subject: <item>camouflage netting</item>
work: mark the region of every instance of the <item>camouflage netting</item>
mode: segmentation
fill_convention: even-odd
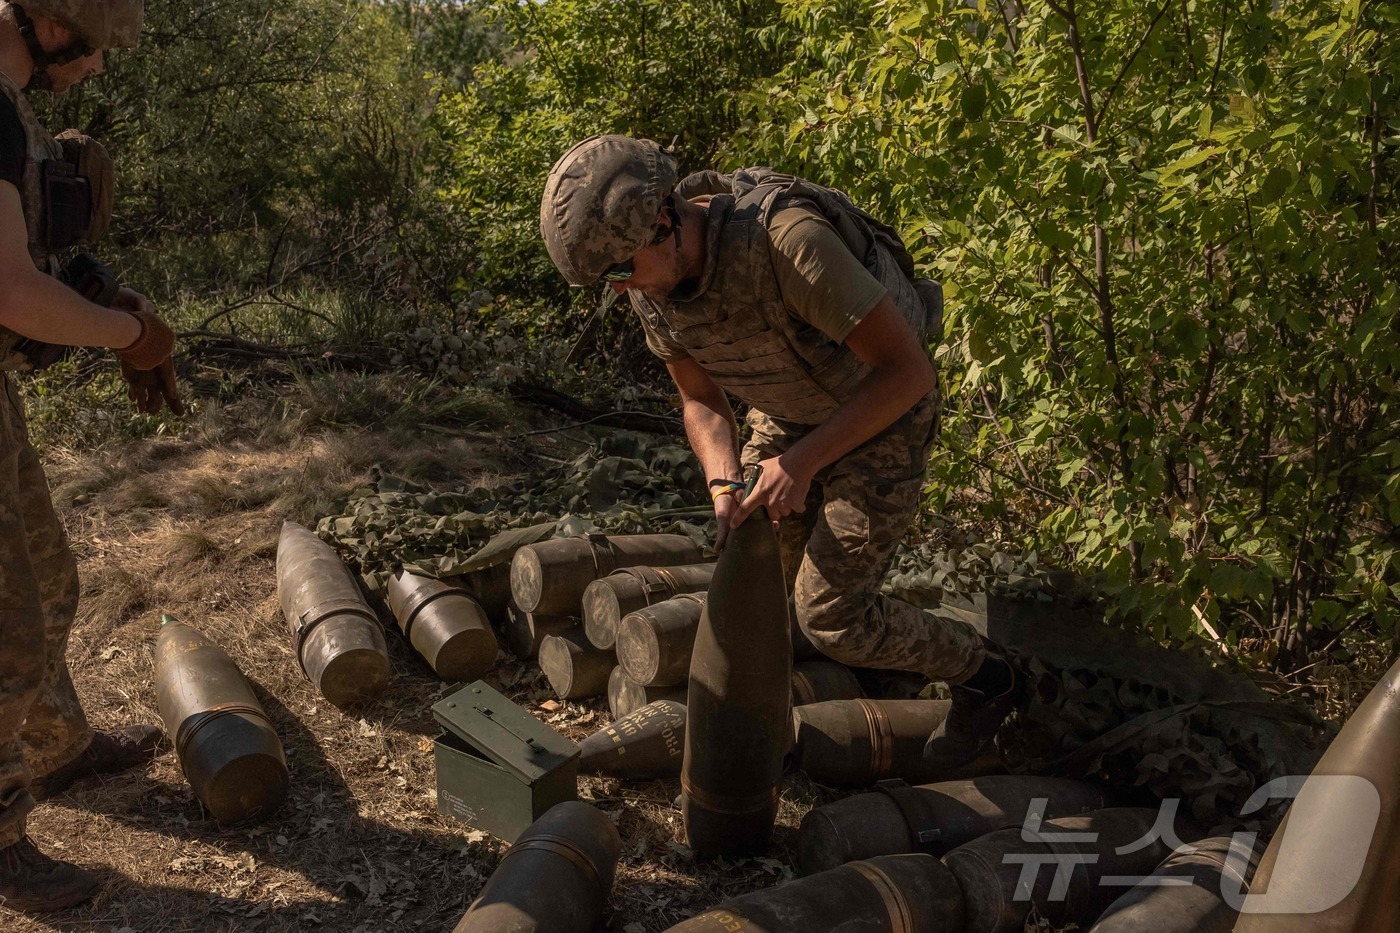
[[[1183,801],[1185,809],[1207,828],[1271,828],[1282,815],[1282,805],[1241,818],[1241,805],[1258,786],[1278,776],[1310,773],[1330,735],[1320,721],[1291,704],[1270,698],[1242,673],[1211,663],[1203,654],[1163,648],[1143,636],[1109,627],[1084,599],[1065,591],[1065,580],[1038,567],[1035,555],[1014,555],[982,541],[951,545],[946,539],[901,548],[884,590],[934,612],[963,618],[1004,649],[1027,680],[1029,701],[999,736],[1004,755],[1017,771],[1103,779]],[[556,536],[598,531],[612,533],[674,532],[706,545],[713,538],[713,515],[699,466],[687,448],[622,431],[609,436],[597,447],[541,476],[486,489],[438,494],[383,473],[352,496],[345,515],[323,518],[317,530],[356,563],[373,586],[401,567],[434,577],[468,573],[507,563],[517,547]]]
[[[339,548],[373,584],[402,568],[438,578],[482,570],[508,562],[517,548],[552,537],[588,533],[681,533],[704,545],[713,538],[713,513],[700,466],[687,448],[625,431],[608,435],[599,446],[543,474],[494,487],[457,492],[434,492],[377,470],[369,485],[353,492],[344,515],[322,518],[317,529],[321,537]]]
[[[1257,787],[1279,776],[1309,774],[1335,731],[1305,709],[1267,695],[1243,673],[1211,662],[1204,654],[1164,648],[1142,635],[1108,626],[1092,605],[1050,590],[1020,598],[1002,593],[964,597],[930,593],[931,572],[892,579],[900,595],[934,612],[964,619],[1002,648],[1026,679],[1027,702],[998,737],[1003,756],[1012,768],[1020,772],[1106,780],[1116,786],[1140,787],[1161,798],[1181,798],[1183,810],[1208,830],[1274,829],[1286,808],[1286,801],[1245,816],[1242,806]]]

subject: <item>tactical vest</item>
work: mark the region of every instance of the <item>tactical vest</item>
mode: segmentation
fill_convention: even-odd
[[[676,193],[683,198],[710,193],[707,262],[696,297],[656,305],[635,290],[627,292],[636,311],[652,326],[683,347],[719,386],[748,405],[780,421],[810,425],[826,421],[850,396],[870,370],[851,350],[790,312],[782,299],[770,254],[769,224],[778,210],[799,199],[811,203],[833,225],[849,249],[881,283],[916,332],[922,336],[931,312],[914,287],[912,261],[896,233],[853,205],[844,194],[766,169],[751,169],[728,176],[705,171],[681,181]]]
[[[49,275],[57,271],[56,259],[44,245],[45,215],[43,189],[43,163],[52,159],[62,159],[62,149],[39,122],[23,93],[6,75],[0,73],[0,91],[13,103],[26,136],[27,154],[20,185],[21,202],[27,229],[29,253],[37,268]],[[9,329],[0,327],[0,370],[28,369],[28,362],[13,348],[23,338]]]

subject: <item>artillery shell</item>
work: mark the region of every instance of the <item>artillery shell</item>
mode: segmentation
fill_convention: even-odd
[[[833,700],[852,700],[864,697],[864,692],[850,669],[844,665],[834,661],[802,661],[794,664],[792,682],[793,704],[797,706]]]
[[[791,669],[791,646],[784,578],[776,537],[765,510],[760,508],[731,533],[728,545],[719,557],[693,647],[687,695],[688,722],[682,776],[681,808],[688,844],[699,855],[744,855],[766,851],[775,818],[784,758],[791,738],[789,712]]]
[[[725,901],[721,905],[670,928],[669,933],[961,933],[963,916],[962,896],[955,879],[944,864],[927,854],[890,855],[846,864],[835,869]]]
[[[684,704],[686,697],[686,690],[685,686],[667,687],[647,687],[637,684],[628,677],[622,667],[618,664],[609,675],[607,691],[610,711],[614,721],[622,719],[641,707],[660,700],[672,700]]]
[[[283,524],[277,551],[276,569],[281,607],[293,635],[300,664],[311,681],[331,703],[342,706],[378,697],[388,685],[391,671],[385,641],[377,616],[367,605],[353,576],[332,548],[305,527],[290,521]]]
[[[180,764],[194,792],[217,821],[232,824],[248,823],[267,817],[281,806],[288,794],[290,782],[282,744],[245,677],[229,656],[195,629],[166,614],[155,646],[155,681],[158,707],[168,735],[173,739]]]
[[[530,660],[537,657],[542,642],[545,637],[566,631],[575,624],[575,619],[565,616],[542,616],[526,612],[512,605],[508,611],[504,637],[508,648],[519,660]]]
[[[1396,892],[1396,879],[1400,877],[1400,665],[1398,661],[1376,684],[1331,743],[1300,790],[1265,851],[1235,929],[1241,933],[1329,933],[1400,930],[1400,899]],[[1357,852],[1358,840],[1366,840],[1364,858]]]
[[[1072,923],[1083,926],[1093,922],[1123,889],[1101,884],[1105,877],[1147,876],[1171,850],[1161,837],[1151,835],[1158,811],[1144,808],[1120,808],[1046,821],[1037,832],[1026,828],[1001,829],[952,850],[942,859],[957,879],[964,895],[965,933],[1021,933],[1032,911],[1056,928]]]
[[[1232,856],[1230,836],[1215,836],[1196,843],[1194,851],[1171,853],[1149,877],[1130,889],[1112,903],[1091,929],[1089,933],[1230,933],[1239,914],[1222,896],[1222,880],[1232,890],[1244,893],[1262,848],[1258,845],[1245,845]],[[1174,883],[1161,879],[1185,879]]]
[[[580,628],[576,626],[558,634],[545,636],[540,645],[538,663],[556,694],[563,700],[604,695],[607,690],[609,674],[617,662],[612,652],[599,650],[588,643]]]
[[[510,564],[505,562],[483,570],[471,572],[451,579],[447,582],[464,587],[472,594],[490,619],[499,621],[504,618],[509,606],[511,597],[510,584]]]
[[[954,772],[935,766],[923,758],[923,748],[932,730],[947,714],[950,701],[928,700],[880,700],[858,699],[831,701],[796,707],[792,715],[794,742],[792,764],[818,783],[836,787],[865,787],[887,778],[899,778],[913,784],[969,777],[1003,770],[992,753]]]
[[[605,814],[584,802],[570,801],[558,803],[528,827],[506,851],[490,879],[452,933],[590,933],[596,927],[612,887],[621,844],[617,829]]]
[[[874,792],[855,795],[810,810],[799,827],[797,865],[803,875],[824,871],[848,862],[889,854],[922,852],[936,856],[993,831],[1022,825],[1033,805],[1044,819],[1069,816],[1113,806],[1115,802],[1102,787],[1085,782],[1053,777],[992,775],[913,787],[899,780],[881,781]]]
[[[632,780],[644,780],[658,778],[674,778],[680,775],[685,740],[686,708],[681,702],[662,700],[647,705],[616,721],[583,741],[580,746],[579,773],[601,774]]]
[[[450,682],[472,682],[493,667],[498,649],[497,640],[479,603],[460,588],[435,579],[402,572],[388,582],[388,604],[406,638],[441,679]]]
[[[511,588],[514,602],[523,610],[544,615],[580,615],[582,596],[588,584],[621,568],[637,566],[666,567],[700,562],[700,551],[689,538],[679,535],[632,535],[610,536],[591,534],[564,538],[557,538],[520,548],[511,560]]]
[[[596,648],[609,649],[614,648],[618,623],[628,614],[682,594],[703,592],[708,588],[713,572],[713,563],[668,567],[634,567],[624,568],[588,584],[582,598],[582,613],[585,632],[589,640]]]
[[[707,596],[698,593],[679,596],[638,610],[624,617],[617,626],[616,647],[619,664],[634,682],[646,686],[672,686],[685,683],[689,672],[693,647]]]

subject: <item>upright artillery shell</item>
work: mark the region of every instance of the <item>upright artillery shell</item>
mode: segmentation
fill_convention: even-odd
[[[793,665],[792,690],[794,707],[832,700],[852,700],[864,697],[863,689],[849,668],[838,662],[827,660],[800,661]]]
[[[1194,852],[1175,852],[1168,856],[1148,878],[1131,888],[1112,903],[1091,929],[1089,933],[1230,933],[1239,914],[1222,896],[1222,880],[1232,891],[1245,892],[1262,846],[1246,847],[1231,856],[1231,836],[1216,836],[1198,842]],[[1163,882],[1168,879],[1184,879],[1185,883]]]
[[[681,808],[688,844],[699,855],[743,855],[766,851],[777,810],[784,757],[790,742],[791,645],[783,574],[776,535],[762,506],[730,534],[729,543],[719,557],[693,649],[687,696],[688,719],[682,776]]]
[[[624,617],[617,626],[616,647],[619,664],[634,682],[646,686],[673,686],[687,682],[694,644],[707,596],[703,592],[678,596],[635,611]]]
[[[932,730],[948,714],[949,700],[880,700],[858,699],[822,702],[794,708],[792,716],[794,741],[792,765],[819,783],[837,787],[866,787],[886,778],[899,778],[913,784],[968,777],[1002,770],[990,754],[952,773],[925,760],[922,751]]]
[[[591,933],[597,924],[612,887],[621,844],[617,829],[605,814],[584,802],[570,801],[558,803],[528,827],[506,851],[490,879],[452,933]]]
[[[850,863],[828,871],[731,899],[717,907],[672,927],[668,933],[962,933],[962,896],[954,877],[939,860],[924,854],[890,855]]]
[[[582,597],[582,612],[584,629],[590,642],[598,648],[609,649],[614,647],[618,622],[628,614],[682,594],[702,592],[708,588],[713,573],[714,563],[706,563],[669,567],[631,567],[620,569],[587,585]]]
[[[513,556],[511,564],[511,588],[514,601],[522,610],[543,615],[579,615],[583,593],[589,583],[622,567],[641,566],[658,567],[697,563],[701,556],[698,547],[683,535],[633,535],[611,536],[589,534],[550,540],[522,547]]]
[[[1235,929],[1241,933],[1343,933],[1400,930],[1400,898],[1395,881],[1400,877],[1400,665],[1398,661],[1376,684],[1331,743],[1293,801],[1263,855]]]
[[[685,743],[686,707],[680,702],[662,700],[645,706],[606,727],[583,741],[580,746],[579,773],[601,774],[632,780],[643,780],[679,776]]]
[[[172,738],[182,768],[194,792],[217,821],[233,824],[255,821],[275,812],[287,797],[290,780],[281,743],[250,685],[229,656],[195,629],[166,614],[155,646],[155,681],[158,707],[168,735]]]
[[[581,630],[576,626],[560,633],[546,636],[540,644],[538,663],[556,694],[563,700],[597,696],[606,693],[609,675],[617,662],[613,653],[595,648],[588,643]]]
[[[416,575],[403,571],[390,580],[387,588],[389,606],[406,638],[441,679],[450,682],[470,682],[476,680],[494,664],[498,649],[497,641],[482,607],[465,590],[436,579]]]
[[[384,636],[376,615],[367,605],[353,576],[331,547],[302,525],[288,521],[283,524],[276,558],[278,589],[282,610],[293,635],[300,664],[311,681],[330,702],[340,706],[375,698],[388,686],[391,671]]]
[[[1149,874],[1171,850],[1161,837],[1151,836],[1158,811],[1144,808],[1120,808],[1044,822],[1038,832],[1023,828],[1001,829],[952,850],[942,859],[957,879],[964,895],[965,933],[1021,933],[1032,911],[1058,928],[1073,923],[1083,926],[1091,923],[1123,889],[1102,884],[1104,878],[1140,877]]]
[[[685,686],[665,687],[648,687],[637,684],[628,677],[622,667],[615,666],[609,676],[607,690],[610,711],[613,721],[622,719],[646,705],[661,700],[672,700],[684,704],[686,697],[686,690]]]
[[[573,618],[566,616],[543,616],[523,611],[512,605],[508,611],[504,634],[507,648],[520,660],[530,660],[536,658],[544,638],[550,635],[559,634],[571,628],[576,623]]]
[[[937,856],[993,831],[1022,825],[1033,805],[1042,818],[1067,817],[1115,805],[1102,786],[1056,777],[991,775],[914,787],[897,780],[879,782],[876,791],[852,796],[810,810],[799,825],[797,865],[803,875],[823,871],[845,863],[890,854],[921,852]]]

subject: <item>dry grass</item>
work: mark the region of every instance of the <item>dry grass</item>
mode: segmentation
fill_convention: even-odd
[[[91,906],[38,921],[0,910],[0,930],[166,933],[170,931],[449,930],[493,870],[502,851],[499,842],[436,814],[430,739],[437,731],[428,708],[445,689],[394,634],[389,639],[396,677],[389,695],[368,708],[346,715],[321,699],[298,669],[276,599],[273,561],[278,527],[285,518],[308,523],[335,507],[376,462],[404,475],[451,485],[521,470],[519,453],[487,434],[422,430],[421,421],[499,430],[517,417],[492,399],[425,391],[406,381],[341,376],[291,382],[281,396],[248,395],[225,407],[206,402],[178,436],[112,443],[98,451],[49,449],[50,481],[82,566],[83,602],[67,656],[90,716],[99,727],[156,719],[151,653],[160,612],[172,612],[218,641],[249,675],[283,738],[293,776],[291,799],[279,814],[261,827],[223,830],[202,812],[171,753],[135,773],[84,782],[34,812],[29,829],[43,848],[100,872],[104,890]],[[815,794],[802,780],[787,789],[773,857],[730,865],[697,865],[683,847],[675,783],[633,784],[584,778],[580,794],[616,817],[625,845],[607,925],[610,930],[658,931],[730,894],[772,884],[787,872],[796,824]],[[545,713],[537,705],[552,697],[535,668],[504,662],[495,670],[513,696],[577,740],[606,722],[605,708],[596,701]]]

